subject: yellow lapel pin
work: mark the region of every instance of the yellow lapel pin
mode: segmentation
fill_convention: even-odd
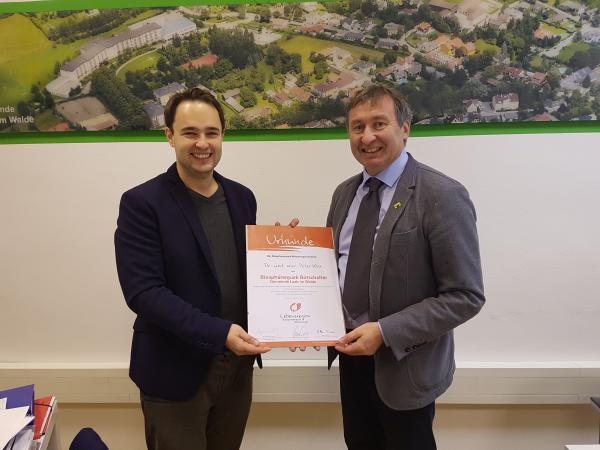
[[[394,209],[397,209],[401,207],[402,206],[401,202],[398,202],[393,205]]]

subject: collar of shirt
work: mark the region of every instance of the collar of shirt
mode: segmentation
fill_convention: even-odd
[[[385,183],[384,184],[389,188],[394,186],[403,172],[408,160],[408,153],[404,149],[399,157],[394,160],[390,165],[374,177]],[[368,190],[365,184],[366,182],[371,176],[363,168],[363,180],[359,188],[362,189]]]

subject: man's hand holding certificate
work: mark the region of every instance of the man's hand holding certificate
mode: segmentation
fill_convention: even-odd
[[[281,347],[334,345],[345,333],[332,232],[331,228],[307,227],[253,226],[246,226],[248,302],[248,329],[250,334],[268,347]]]

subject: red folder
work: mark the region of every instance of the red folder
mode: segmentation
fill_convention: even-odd
[[[38,439],[46,433],[47,427],[50,421],[50,418],[56,399],[54,396],[47,396],[34,400],[34,440]]]

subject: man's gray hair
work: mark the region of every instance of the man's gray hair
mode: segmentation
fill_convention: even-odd
[[[385,97],[391,98],[395,105],[396,116],[398,124],[402,126],[405,122],[410,124],[412,120],[413,114],[407,99],[401,94],[395,90],[391,89],[379,84],[372,84],[357,92],[351,99],[347,107],[346,116],[347,127],[348,125],[348,117],[351,110],[363,103],[377,101]]]

